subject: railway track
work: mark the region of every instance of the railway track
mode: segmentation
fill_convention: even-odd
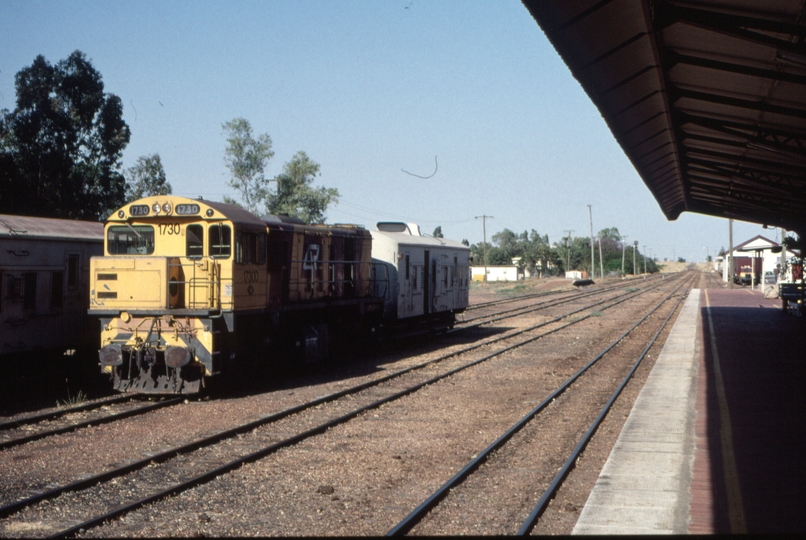
[[[595,307],[601,312],[676,280],[670,279],[568,311],[549,320],[470,346],[440,357],[264,417],[184,444],[152,453],[144,459],[130,461],[112,469],[10,503],[0,509],[0,515],[6,528],[32,518],[42,520],[42,515],[48,513],[42,501],[51,500],[47,507],[60,506],[54,498],[69,494],[70,509],[60,513],[69,516],[47,527],[48,535],[69,536],[142,507],[210,481],[247,463],[259,460],[280,450],[297,444],[336,426],[501,355],[588,319],[592,314],[578,315]],[[309,414],[317,418],[296,422],[313,426],[284,437],[276,436],[286,428],[281,424],[296,415]],[[488,348],[503,341],[512,342],[479,358],[465,359],[468,354],[483,347]],[[331,404],[330,419],[320,421],[321,414],[313,414],[325,404]],[[125,503],[100,508],[98,501],[119,500],[126,499]],[[436,365],[449,364],[448,359],[454,359],[456,365],[446,365],[438,375],[431,373]],[[121,485],[125,485],[126,497],[109,496],[108,491],[118,493]],[[79,509],[86,509],[85,515],[77,516]],[[390,381],[396,381],[399,387],[391,388]],[[378,392],[386,393],[382,398],[376,400]],[[564,320],[576,314],[576,320]],[[356,401],[364,401],[364,405],[356,406]]]
[[[144,404],[134,396],[123,395],[79,406],[24,417],[0,424],[0,450],[9,448],[45,438],[66,433],[91,426],[104,424],[144,414],[183,402],[183,398],[163,399],[156,403],[150,402]]]
[[[457,322],[453,331],[506,319],[577,301],[581,299],[617,291],[623,291],[633,287],[623,283],[612,285],[604,287],[597,287],[587,291],[559,291],[567,294],[561,298],[550,300],[536,304],[530,304],[492,313],[488,313],[465,319]],[[653,276],[646,280],[633,280],[632,285],[643,285],[652,284],[665,278],[661,276]],[[543,298],[546,294],[526,295],[524,298]]]
[[[136,405],[134,396],[117,396],[110,399],[100,400],[84,405],[17,418],[0,424],[0,450],[95,425],[99,425],[121,420],[182,403],[182,397],[143,405]],[[460,322],[450,333],[456,333],[480,326],[573,302],[586,298],[624,289],[624,283],[583,292],[573,291],[555,291],[570,294],[560,299],[484,315]],[[555,293],[551,292],[525,296],[517,300],[541,298]],[[502,301],[485,303],[486,307],[509,302],[513,299]]]
[[[473,458],[455,475],[427,498],[400,522],[387,532],[387,536],[396,536],[403,535],[411,531],[448,496],[449,492],[456,489],[494,455],[493,453],[499,451],[561,395],[565,392],[594,366],[601,361],[625,338],[668,302],[677,296],[678,298],[673,307],[638,355],[627,372],[569,454],[556,474],[545,488],[527,517],[519,526],[517,535],[528,535],[546,508],[562,482],[566,477],[600,424],[655,342],[685,298],[685,294],[679,294],[681,289],[689,289],[694,280],[691,279],[673,291],[615,340],[595,355],[580,369],[562,383],[537,406],[517,421],[491,444]],[[454,495],[453,500],[461,499],[461,495]],[[498,462],[497,467],[507,467]],[[505,457],[498,460],[505,461]]]

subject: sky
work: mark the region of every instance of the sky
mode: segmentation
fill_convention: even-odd
[[[89,1],[0,0],[0,109],[15,109],[14,75],[41,54],[53,65],[76,50],[84,52],[102,77],[106,92],[120,96],[132,137],[122,156],[124,170],[144,155],[159,154],[174,194],[216,200],[238,195],[228,184],[222,124],[240,116],[249,121],[255,134],[269,133],[275,154],[266,167],[266,177],[275,177],[296,152],[303,150],[322,167],[315,185],[338,188],[341,198],[326,211],[327,223],[356,223],[372,229],[378,221],[416,222],[427,235],[439,225],[447,238],[477,243],[506,228],[518,233],[535,230],[555,243],[568,233],[583,238],[604,228],[615,227],[643,252],[658,258],[702,261],[730,245],[728,220],[689,213],[669,222],[595,108],[522,3],[516,0],[476,1],[369,0],[139,1],[131,2]],[[758,235],[777,241],[781,232],[734,220],[734,245]]]

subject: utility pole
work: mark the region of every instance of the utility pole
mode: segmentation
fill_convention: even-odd
[[[598,240],[599,247],[600,263],[600,271],[602,281],[604,279],[603,264],[603,260],[601,242],[601,237],[599,237]]]
[[[636,256],[636,250],[638,242],[637,243],[637,239],[633,244],[633,275],[637,275]]]
[[[595,278],[595,271],[594,250],[594,239],[592,221],[592,205],[588,204],[590,219],[591,244],[591,279]]]
[[[647,250],[646,252],[646,247],[644,244],[644,253],[642,254],[644,265],[644,274],[646,274],[646,256]]]
[[[733,274],[734,276],[733,257],[732,255],[733,251],[733,221],[732,217],[729,221],[729,249],[727,261],[727,265],[728,288],[733,289]]]
[[[566,268],[566,272],[570,270],[570,249],[569,242],[571,237],[571,233],[575,232],[575,230],[563,230],[566,234],[566,257],[567,261]]]
[[[628,237],[626,235],[622,235],[621,239],[622,247],[622,266],[621,273],[622,279],[624,279],[625,273],[624,274],[625,255],[625,251],[626,245],[625,241]]]
[[[487,253],[486,230],[486,219],[494,219],[494,216],[481,215],[483,216],[476,216],[475,219],[483,219],[483,232],[484,244],[483,248],[484,266],[484,277],[483,281],[487,283]]]

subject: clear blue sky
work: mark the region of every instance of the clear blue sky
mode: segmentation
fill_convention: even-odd
[[[234,193],[227,185],[222,124],[238,116],[248,119],[256,133],[269,133],[275,153],[266,174],[274,176],[301,149],[322,166],[317,184],[340,189],[341,201],[327,211],[328,222],[357,223],[372,228],[380,220],[414,221],[429,235],[439,224],[447,238],[482,241],[482,221],[475,216],[488,215],[487,236],[508,227],[517,233],[533,229],[557,242],[567,229],[575,236],[590,235],[588,204],[592,204],[594,232],[612,226],[655,256],[700,261],[728,244],[728,221],[685,212],[676,222],[668,222],[595,108],[523,5],[517,1],[342,0],[338,1],[84,1],[0,0],[0,108],[15,108],[14,75],[41,54],[53,64],[77,49],[83,51],[102,75],[106,91],[121,97],[132,138],[124,153],[124,168],[141,156],[158,152],[175,194],[218,200]],[[760,234],[777,241],[777,231],[735,221],[735,244]]]

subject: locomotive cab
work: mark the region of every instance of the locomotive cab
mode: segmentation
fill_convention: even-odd
[[[266,261],[266,231],[263,222],[244,210],[230,205],[170,196],[154,196],[137,201],[114,212],[105,223],[104,257],[93,257],[91,264],[90,313],[101,318],[102,333],[100,359],[103,370],[113,375],[116,389],[123,391],[192,393],[199,391],[204,377],[222,371],[227,355],[225,336],[233,324],[232,311],[236,303],[245,309],[258,308],[265,304],[268,275],[261,271]]]

